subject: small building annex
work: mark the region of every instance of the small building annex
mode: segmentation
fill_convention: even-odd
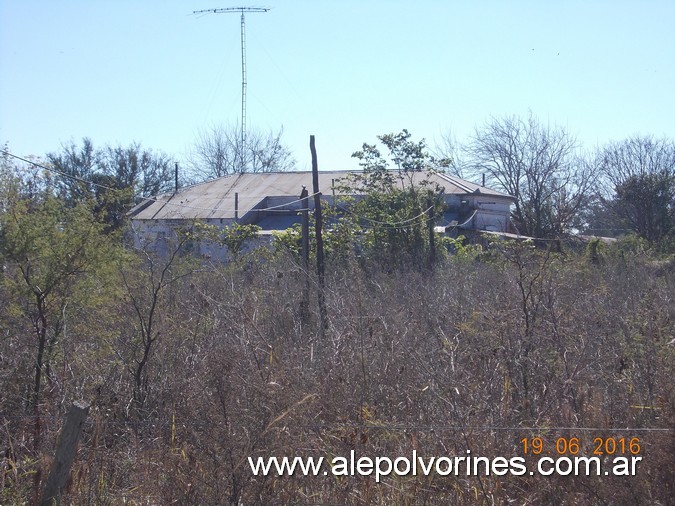
[[[311,194],[312,182],[312,171],[245,173],[226,176],[147,199],[130,210],[129,215],[135,235],[136,246],[153,242],[160,244],[179,227],[186,226],[196,220],[219,227],[226,227],[234,223],[259,225],[262,236],[269,236],[274,231],[285,230],[300,222],[299,210],[303,207],[299,196],[304,185]],[[449,231],[478,230],[497,232],[509,232],[510,208],[515,199],[511,196],[447,174],[439,173],[419,173],[419,180],[426,178],[442,187],[446,208],[444,215],[437,221],[436,226],[445,228]],[[332,206],[340,196],[337,188],[341,179],[357,171],[319,171],[319,184],[323,201]],[[198,254],[216,258],[222,256],[221,252],[214,251],[214,244],[196,245]],[[314,207],[313,199],[309,198],[310,210]]]

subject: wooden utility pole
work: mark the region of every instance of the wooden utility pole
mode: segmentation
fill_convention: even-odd
[[[318,286],[318,301],[321,324],[321,332],[327,328],[327,313],[325,303],[324,284],[325,286],[325,270],[324,255],[322,233],[322,221],[321,196],[319,186],[318,166],[314,135],[310,135],[310,148],[312,160],[313,191],[314,195],[315,213],[315,230],[317,249],[317,264]]]
[[[301,240],[302,265],[304,272],[304,277],[305,281],[300,308],[300,314],[303,322],[308,319],[310,282],[309,273],[309,260],[310,254],[309,250],[310,246],[309,241],[309,204],[308,191],[303,185],[300,197],[302,206],[301,215],[301,229],[302,233]]]

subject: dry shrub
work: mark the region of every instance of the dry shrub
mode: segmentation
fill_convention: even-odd
[[[615,257],[595,266],[582,258],[522,250],[517,259],[499,254],[487,259],[450,259],[430,273],[414,270],[385,273],[352,260],[327,274],[328,329],[321,331],[316,306],[316,282],[310,278],[310,315],[299,311],[306,275],[288,258],[249,259],[236,266],[205,266],[172,286],[160,309],[160,337],[149,361],[147,397],[142,413],[128,409],[134,387],[123,339],[109,337],[128,332],[129,320],[113,319],[119,327],[106,329],[107,345],[98,347],[99,360],[75,360],[71,375],[62,379],[60,405],[77,393],[95,400],[66,501],[75,504],[258,504],[281,503],[308,504],[504,504],[668,504],[673,494],[675,404],[673,394],[675,314],[672,271],[655,271],[642,259]],[[271,456],[356,457],[445,456],[523,457],[523,439],[539,436],[552,449],[558,437],[581,439],[583,456],[591,456],[594,437],[640,437],[643,459],[635,477],[505,476],[387,476],[378,484],[372,476],[253,476],[246,459]],[[30,453],[18,443],[30,436],[7,417],[3,419],[7,441],[28,459]],[[0,494],[3,503],[30,491],[25,472]],[[82,336],[72,344],[72,354],[92,349],[91,337]],[[16,393],[2,399],[2,414],[16,403]],[[24,362],[3,352],[19,374]],[[120,315],[125,313],[125,300],[115,301]],[[81,378],[93,379],[83,387]],[[650,428],[670,431],[637,431]]]

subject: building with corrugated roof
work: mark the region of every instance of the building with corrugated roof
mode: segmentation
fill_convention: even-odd
[[[136,245],[168,238],[176,228],[187,225],[196,220],[219,227],[226,227],[234,223],[259,225],[262,230],[261,235],[269,235],[274,231],[285,230],[300,222],[300,211],[304,205],[299,197],[304,186],[311,192],[312,184],[312,171],[295,172],[244,173],[227,176],[179,189],[173,192],[146,199],[128,213],[136,236]],[[515,200],[512,196],[476,184],[451,175],[440,173],[416,173],[408,175],[412,181],[426,179],[442,188],[446,211],[435,225],[451,230],[483,230],[497,232],[508,232],[510,222],[510,207]],[[323,201],[332,206],[340,197],[340,181],[357,171],[319,171],[319,185]],[[213,245],[204,245],[197,253],[212,256],[222,256],[213,251]],[[313,209],[314,201],[310,197],[308,206]],[[350,194],[358,199],[359,195]]]

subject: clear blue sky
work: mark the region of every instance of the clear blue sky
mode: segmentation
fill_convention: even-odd
[[[374,142],[377,135],[408,128],[416,139],[424,137],[432,147],[448,131],[461,143],[492,116],[535,114],[540,120],[568,128],[588,149],[638,133],[675,138],[675,0],[486,1],[303,0],[259,2],[210,0],[0,0],[0,138],[16,155],[40,155],[59,150],[62,143],[90,136],[95,145],[139,143],[182,159],[202,127],[239,122],[241,105],[240,19],[238,14],[191,15],[193,10],[239,6],[270,6],[269,13],[247,15],[248,126],[260,129],[284,129],[284,139],[302,169],[310,168],[309,135],[315,133],[320,169],[344,169],[357,167],[350,155],[365,142]]]

